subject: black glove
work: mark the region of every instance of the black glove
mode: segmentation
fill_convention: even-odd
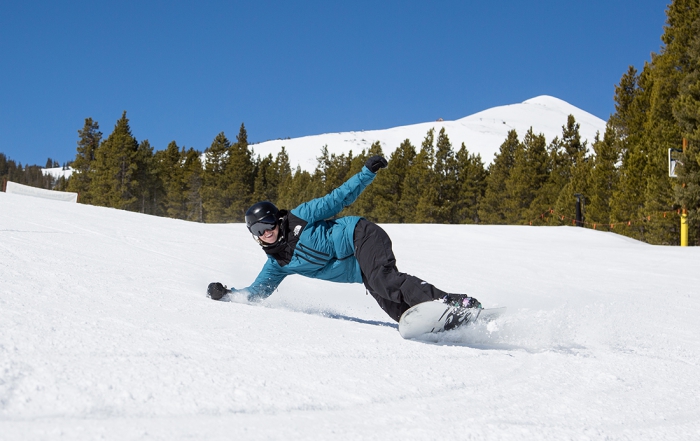
[[[376,174],[379,169],[387,167],[388,163],[386,159],[381,156],[377,155],[372,157],[371,157],[366,161],[365,166],[372,172]]]
[[[219,300],[226,294],[232,292],[225,286],[218,282],[208,284],[207,293],[210,298],[214,300]]]

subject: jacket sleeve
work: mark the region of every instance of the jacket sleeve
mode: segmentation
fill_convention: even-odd
[[[376,174],[371,172],[365,165],[362,170],[347,180],[347,181],[324,197],[318,198],[302,204],[292,210],[293,214],[305,220],[310,223],[320,220],[331,218],[339,213],[346,207],[352,204],[362,192],[375,178]]]
[[[268,259],[261,271],[253,283],[249,287],[236,290],[234,291],[246,294],[249,301],[260,301],[270,296],[275,291],[286,275],[278,270],[277,263],[272,259]]]

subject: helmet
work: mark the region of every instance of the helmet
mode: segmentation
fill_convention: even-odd
[[[267,201],[256,203],[248,209],[245,215],[246,226],[252,234],[259,237],[267,230],[273,229],[277,225],[279,210],[275,205]]]

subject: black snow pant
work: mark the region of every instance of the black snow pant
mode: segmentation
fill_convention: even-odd
[[[363,282],[367,290],[375,299],[383,310],[391,317],[398,322],[404,311],[417,304],[441,298],[448,294],[428,283],[414,276],[399,272],[396,266],[396,261],[392,248],[392,243],[386,232],[377,225],[362,218],[356,226],[354,232],[354,240],[355,254],[361,269]]]

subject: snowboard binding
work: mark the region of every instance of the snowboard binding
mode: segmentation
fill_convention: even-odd
[[[481,303],[475,298],[469,296],[465,294],[448,294],[442,298],[443,303],[453,306],[463,308],[482,308]]]

